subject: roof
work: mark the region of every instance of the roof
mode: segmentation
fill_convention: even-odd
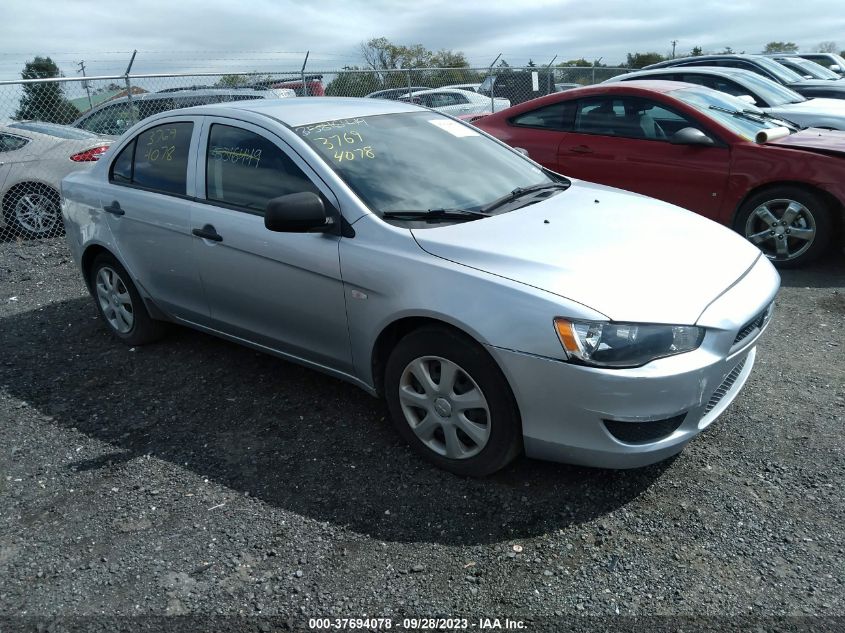
[[[293,99],[271,99],[230,102],[200,106],[180,110],[178,114],[194,113],[199,114],[212,114],[223,111],[228,112],[235,110],[254,112],[274,119],[293,127],[331,120],[355,118],[375,115],[414,112],[427,109],[403,102],[366,98],[328,97],[298,97]]]
[[[644,69],[611,78],[613,80],[622,80],[628,76],[646,76],[653,71],[680,73],[699,73],[717,76],[722,76],[741,77],[750,75],[759,79],[761,75],[745,69],[731,67],[709,66],[667,66],[665,67]]]
[[[685,88],[694,87],[701,88],[696,84],[666,80],[652,80],[644,79],[640,80],[601,83],[556,93],[552,93],[548,97],[554,96],[559,97],[564,95],[569,99],[580,94],[585,94],[611,92],[620,92],[632,88],[641,89],[661,93],[668,93]]]

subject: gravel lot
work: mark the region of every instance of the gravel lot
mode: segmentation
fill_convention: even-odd
[[[465,480],[437,470],[415,457],[394,435],[382,403],[337,380],[183,328],[156,345],[127,349],[106,332],[61,240],[49,242],[0,242],[0,616],[0,630],[45,626],[57,616],[250,615],[273,619],[215,619],[216,630],[241,627],[305,629],[313,616],[455,616],[520,619],[529,630],[562,630],[556,619],[578,616],[768,616],[757,629],[839,630],[845,620],[770,619],[785,616],[845,616],[845,356],[845,260],[840,253],[812,269],[785,273],[773,324],[762,341],[758,364],[742,394],[718,422],[673,460],[637,471],[591,470],[522,459],[491,479]],[[569,618],[567,628],[594,628],[608,619]]]

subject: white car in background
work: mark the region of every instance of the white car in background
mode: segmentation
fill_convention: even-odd
[[[86,131],[66,126],[36,121],[12,123],[0,126],[0,214],[0,237],[49,237],[61,234],[64,228],[61,217],[59,186],[62,178],[72,172],[89,167],[105,153],[113,141]]]
[[[400,98],[401,101],[417,104],[454,116],[491,113],[491,98],[472,91],[449,88],[441,88],[415,92],[411,95],[407,94]],[[492,100],[492,113],[508,108],[511,104],[508,99],[496,98]]]
[[[455,89],[466,90],[478,93],[481,87],[481,83],[466,83],[464,84],[458,84],[443,86],[440,88]]]

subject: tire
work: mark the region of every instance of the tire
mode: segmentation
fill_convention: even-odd
[[[425,327],[412,332],[402,338],[391,352],[385,368],[385,394],[391,418],[399,433],[418,454],[439,467],[459,475],[481,477],[501,469],[516,457],[522,450],[522,431],[518,410],[508,382],[494,361],[480,345],[457,332],[441,327]],[[470,400],[479,407],[466,407]]]
[[[152,319],[147,311],[142,299],[125,268],[110,254],[102,253],[95,258],[90,270],[89,279],[93,297],[99,313],[110,331],[118,338],[128,345],[133,346],[150,343],[162,337],[166,330],[166,324]]]
[[[750,197],[741,207],[737,215],[734,228],[758,247],[777,266],[783,268],[793,268],[805,265],[821,256],[829,245],[833,230],[832,214],[828,204],[820,195],[795,186],[779,186],[762,191]]]
[[[15,187],[3,200],[3,213],[8,226],[18,235],[28,238],[46,238],[58,236],[64,234],[64,224],[61,216],[60,195],[55,189],[46,185],[37,183],[28,183]]]

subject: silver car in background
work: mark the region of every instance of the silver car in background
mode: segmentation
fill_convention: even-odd
[[[395,101],[322,97],[208,106],[154,116],[130,129],[91,172],[71,175],[62,183],[68,244],[106,325],[129,346],[157,339],[169,320],[323,371],[385,398],[394,425],[414,449],[440,467],[465,475],[485,475],[501,468],[523,451],[531,457],[613,468],[641,467],[675,454],[722,413],[743,387],[755,362],[757,340],[768,324],[780,277],[762,253],[737,234],[698,215],[653,199],[557,175],[472,127],[435,112]]]
[[[61,217],[59,186],[62,178],[71,172],[86,169],[107,150],[112,141],[86,131],[66,126],[36,121],[23,121],[0,126],[0,218],[0,237],[42,238],[59,234],[64,229]]]
[[[700,85],[744,99],[773,117],[792,122],[802,127],[814,127],[845,130],[845,99],[807,98],[785,86],[751,71],[736,68],[691,66],[687,67],[674,67],[632,72],[609,79],[602,83],[613,83],[648,79],[677,81]]]

